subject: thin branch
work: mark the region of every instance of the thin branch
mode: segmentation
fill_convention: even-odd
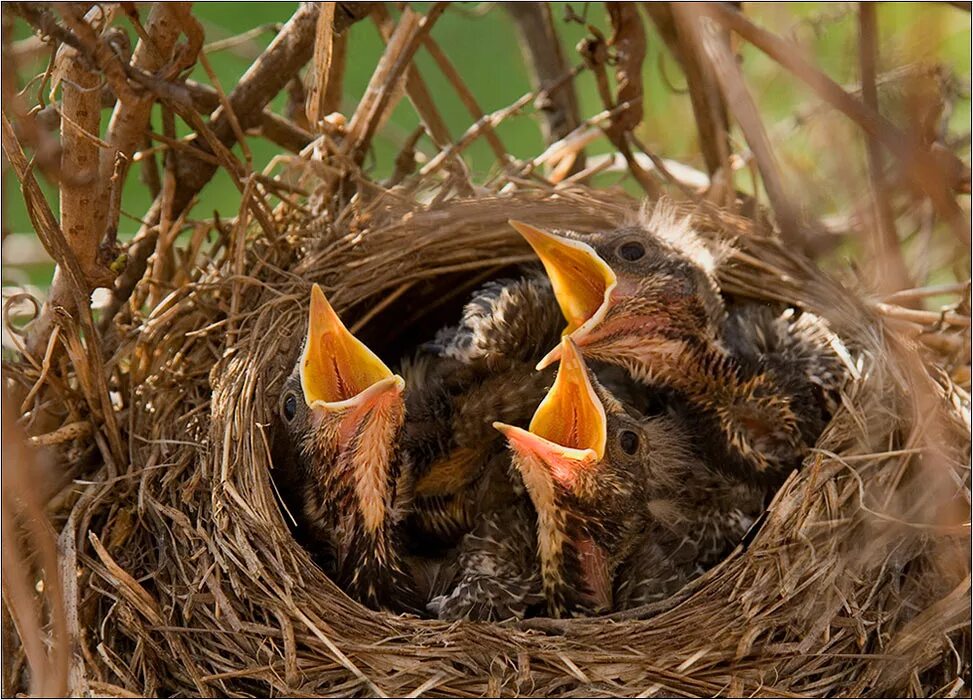
[[[696,32],[697,40],[711,63],[727,103],[740,127],[754,155],[767,196],[776,215],[782,238],[788,243],[809,252],[813,250],[818,242],[802,222],[797,208],[792,200],[758,108],[747,86],[743,75],[726,35],[719,30],[719,26],[702,13],[696,4],[681,5],[673,10],[678,16],[682,14],[685,26]]]
[[[111,285],[115,275],[100,255],[106,209],[99,172],[101,107],[100,76],[74,48],[64,47],[57,55],[55,71],[61,84],[61,157],[60,172],[72,174],[60,182],[60,229],[70,249],[70,257],[77,263],[80,277],[72,283],[58,260],[49,294],[38,317],[29,326],[26,342],[29,352],[34,355],[43,354],[54,326],[55,310],[61,308],[72,311],[80,305],[87,305],[90,292],[97,287]],[[92,18],[79,18],[76,22],[95,32],[87,22]],[[74,9],[64,13],[74,17]]]
[[[475,122],[483,118],[484,113],[474,95],[466,85],[455,67],[431,35],[427,34],[423,40],[423,45],[454,89]],[[507,166],[509,159],[507,150],[499,136],[491,129],[487,129],[484,133],[484,137],[494,154],[497,160],[502,166]]]
[[[869,183],[871,188],[873,209],[873,225],[869,226],[872,251],[869,257],[876,268],[875,282],[880,293],[885,294],[914,286],[902,255],[901,245],[895,227],[895,220],[884,177],[884,158],[879,141],[874,135],[865,132]],[[862,1],[859,5],[859,57],[861,77],[862,99],[869,108],[879,111],[876,81],[878,53],[876,5]]]
[[[503,5],[514,20],[517,29],[520,46],[533,88],[538,91],[558,81],[570,68],[565,58],[554,23],[551,5],[547,3],[527,2],[510,2]],[[537,105],[543,118],[542,127],[545,145],[549,145],[561,139],[576,128],[580,122],[580,111],[573,81],[560,83],[558,89],[547,91],[545,100]],[[576,172],[584,168],[584,153],[579,151],[570,172]]]
[[[329,113],[325,103],[332,71],[332,64],[335,37],[334,24],[335,2],[323,2],[316,24],[313,58],[308,70],[308,82],[305,109],[308,121],[314,130],[319,130],[319,121]]]
[[[390,114],[391,109],[400,97],[404,88],[404,78],[423,37],[441,15],[448,3],[439,2],[432,6],[424,17],[408,8],[404,11],[372,76],[357,109],[349,121],[347,133],[346,153],[351,154],[356,164],[361,162],[375,132]]]
[[[959,241],[969,250],[971,243],[970,222],[956,202],[950,191],[954,183],[950,183],[944,175],[945,168],[930,151],[924,148],[910,135],[903,132],[862,102],[857,100],[839,85],[805,59],[800,48],[757,26],[736,10],[721,3],[707,4],[701,9],[771,58],[806,84],[823,100],[829,103],[854,121],[869,134],[876,138],[903,163],[916,188],[927,195],[941,217],[949,223]],[[968,172],[970,168],[946,151],[941,157],[957,165],[956,172]]]
[[[685,16],[673,11],[675,4],[667,2],[647,2],[643,5],[669,49],[680,65],[685,77],[698,132],[700,148],[710,176],[721,168],[728,173],[730,148],[729,135],[729,125],[726,108],[717,82],[707,62],[702,60],[692,33],[685,30]]]
[[[410,63],[406,69],[405,91],[414,107],[433,142],[440,149],[445,147],[452,142],[452,137],[447,126],[427,88],[426,84],[415,65]],[[393,25],[392,20],[385,7],[380,4],[372,15],[384,42],[389,43],[393,31]]]
[[[314,139],[313,135],[285,118],[273,112],[268,108],[261,112],[259,128],[262,135],[267,139],[293,153],[298,153]],[[191,95],[194,107],[202,112],[210,113],[219,107],[221,103],[218,92],[212,87],[203,83],[187,80],[185,84]]]
[[[312,53],[319,6],[309,3],[300,6],[266,49],[241,78],[228,97],[228,101],[244,130],[260,124],[264,108],[310,58]],[[129,266],[136,265],[121,276],[106,307],[102,322],[103,326],[109,323],[131,294],[134,286],[144,273],[144,265],[151,251],[148,242],[151,238],[149,231],[159,224],[162,203],[157,197],[136,237],[144,246],[137,251],[130,251]],[[216,172],[216,166],[193,159],[179,159],[177,185],[173,198],[173,213],[176,217],[192,202],[196,195]],[[335,29],[342,32],[353,22],[367,15],[372,9],[371,3],[359,3],[345,8],[346,3],[340,3],[335,14]],[[222,109],[217,109],[211,120],[211,134],[226,147],[234,142],[235,134],[228,117]],[[213,150],[202,137],[197,137],[198,147],[212,154]]]

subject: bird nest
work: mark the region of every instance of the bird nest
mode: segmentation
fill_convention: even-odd
[[[281,234],[272,241],[238,220],[195,281],[181,285],[113,337],[111,352],[120,368],[115,430],[131,436],[128,468],[88,457],[76,466],[79,482],[55,498],[52,508],[78,588],[67,590],[68,621],[77,629],[79,675],[93,692],[129,691],[144,694],[586,695],[925,694],[940,691],[966,674],[969,614],[965,585],[970,540],[962,522],[970,441],[962,400],[947,378],[914,361],[917,355],[858,299],[799,255],[787,251],[765,226],[703,204],[690,209],[702,235],[734,243],[718,274],[726,293],[795,304],[826,317],[847,343],[850,373],[841,407],[802,467],[777,494],[755,531],[728,559],[663,603],[601,618],[496,624],[438,621],[373,611],[354,602],[333,584],[294,540],[275,492],[270,446],[279,390],[301,344],[310,284],[322,284],[337,310],[363,340],[391,361],[453,317],[473,287],[532,259],[530,251],[506,222],[515,218],[585,231],[617,225],[638,209],[625,194],[525,186],[514,193],[411,203],[388,196],[354,201],[336,212],[277,211]]]
[[[437,2],[426,15],[404,11],[353,118],[322,120],[314,136],[261,109],[308,60],[311,46],[332,40],[316,4],[306,3],[230,95],[192,92],[193,109],[215,116],[190,121],[200,136],[191,144],[169,138],[165,186],[129,251],[109,307],[95,317],[84,304],[67,314],[51,303],[40,318],[42,344],[4,362],[5,383],[19,389],[20,423],[59,463],[52,494],[31,483],[26,450],[3,477],[21,498],[16,524],[34,552],[4,532],[4,688],[39,687],[40,671],[66,676],[70,692],[104,695],[559,695],[924,695],[960,693],[970,678],[969,398],[949,374],[967,358],[968,311],[929,323],[936,314],[879,303],[831,278],[798,250],[798,220],[778,181],[767,185],[786,245],[766,217],[719,181],[720,148],[709,148],[713,177],[702,185],[674,178],[660,158],[648,163],[632,132],[641,119],[641,56],[629,30],[642,26],[633,5],[611,4],[619,90],[603,113],[562,134],[538,159],[514,162],[498,143],[493,128],[554,88],[527,95],[509,108],[483,116],[456,142],[436,126],[439,119],[410,61],[420,43],[436,48],[427,30],[447,5]],[[838,410],[799,470],[789,477],[747,537],[724,561],[663,602],[603,617],[501,623],[448,622],[373,611],[346,597],[295,541],[275,490],[271,452],[278,395],[303,338],[309,289],[318,282],[349,328],[391,365],[456,317],[470,291],[535,259],[508,218],[588,232],[630,220],[640,203],[621,190],[584,186],[616,161],[582,165],[573,157],[603,132],[623,157],[631,182],[656,195],[664,174],[703,237],[728,244],[717,273],[724,294],[789,304],[822,315],[841,339],[848,376]],[[360,169],[369,142],[405,90],[440,148],[417,172],[407,144],[390,181],[379,186]],[[85,278],[46,203],[4,112],[4,146],[41,239],[65,272],[51,293],[75,294]],[[294,152],[292,177],[256,176],[224,147],[258,127]],[[236,218],[187,224],[186,208],[218,166],[231,174],[243,193]],[[474,187],[461,158],[464,147],[483,135],[496,151],[503,172]],[[711,11],[785,65],[795,62],[736,12],[717,3]],[[61,200],[86,205],[62,208],[62,219],[90,214],[90,201],[66,187]],[[606,65],[588,41],[585,67],[607,91]],[[922,186],[935,190],[927,157],[915,169]],[[31,513],[46,512],[59,536],[55,550],[52,536]],[[371,11],[369,3],[336,3],[342,13]],[[145,89],[159,89],[156,68],[148,66]],[[836,101],[858,121],[864,106]],[[876,132],[894,146],[899,142],[888,128]],[[743,123],[751,113],[733,104]],[[716,64],[731,71],[733,57]]]

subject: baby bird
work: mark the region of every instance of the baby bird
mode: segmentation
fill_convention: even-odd
[[[278,411],[284,432],[276,447],[275,464],[281,465],[284,500],[292,504],[299,535],[343,590],[360,602],[371,607],[396,608],[409,599],[413,587],[402,563],[399,529],[411,496],[411,471],[398,444],[405,417],[404,381],[347,330],[317,284],[311,290],[308,330],[300,357],[282,392]]]
[[[534,366],[559,339],[564,321],[549,281],[538,269],[519,279],[498,279],[480,288],[465,306],[459,325],[442,330],[433,342],[426,344],[415,360],[401,370],[409,385],[404,443],[411,456],[417,477],[409,532],[428,545],[430,540],[449,546],[473,528],[481,512],[491,512],[513,497],[506,485],[509,457],[503,437],[490,426],[495,421],[514,424],[528,422],[553,381],[553,369],[537,372]],[[623,371],[609,365],[598,369],[599,377],[617,393],[628,398],[636,388]],[[512,486],[519,487],[519,477]]]
[[[554,386],[536,411],[528,430],[502,424],[495,425],[508,439],[514,465],[521,474],[537,515],[537,550],[541,566],[542,588],[549,615],[557,616],[598,613],[639,604],[651,595],[669,595],[692,576],[719,560],[743,536],[761,507],[761,493],[712,473],[693,452],[688,435],[674,416],[643,417],[629,410],[602,386],[584,362],[576,345],[567,335],[559,346],[561,363]],[[622,586],[622,598],[616,596],[616,587]]]
[[[797,466],[826,423],[842,373],[838,359],[829,345],[831,337],[823,322],[808,313],[790,320],[756,303],[732,308],[729,317],[715,279],[713,256],[685,220],[678,220],[669,206],[659,205],[651,217],[636,226],[583,236],[568,232],[550,233],[521,222],[510,222],[534,249],[547,270],[556,298],[568,323],[564,330],[582,349],[586,357],[622,366],[641,382],[675,391],[688,402],[699,435],[714,436],[705,443],[714,462],[727,463],[752,480],[776,484]],[[557,347],[537,364],[541,369],[561,356]]]
[[[459,325],[442,330],[434,341],[425,345],[418,356],[401,370],[408,380],[406,429],[403,443],[412,458],[416,476],[413,509],[408,521],[412,540],[451,546],[474,527],[480,513],[505,504],[512,496],[505,482],[508,458],[503,438],[490,427],[493,421],[527,422],[548,388],[554,371],[535,372],[534,366],[559,337],[562,318],[546,277],[535,273],[518,280],[500,280],[489,283],[475,293],[465,307]]]

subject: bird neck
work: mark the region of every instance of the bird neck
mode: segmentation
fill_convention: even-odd
[[[549,614],[553,617],[561,617],[577,613],[594,614],[610,610],[612,606],[611,574],[605,550],[586,533],[569,531],[567,520],[563,513],[546,514],[538,512],[538,551],[540,559],[543,588]]]
[[[310,457],[317,473],[308,492],[309,518],[328,539],[334,551],[337,582],[354,598],[372,607],[387,604],[389,594],[402,574],[399,530],[405,505],[411,496],[410,471],[404,463],[399,445],[404,416],[402,401],[390,400],[374,403],[364,410],[355,409],[336,418],[329,428],[320,432],[323,441],[330,434],[327,445],[319,444],[319,458]]]
[[[802,441],[799,422],[788,394],[771,373],[740,359],[716,342],[708,341],[688,345],[678,363],[662,363],[652,378],[676,390],[688,399],[690,403],[715,416],[731,451],[760,472],[794,465],[795,458],[799,457]]]
[[[376,531],[366,531],[357,523],[351,523],[350,528],[338,549],[337,582],[351,597],[370,607],[388,607],[402,602],[402,591],[407,590],[398,529],[390,526],[383,527]]]

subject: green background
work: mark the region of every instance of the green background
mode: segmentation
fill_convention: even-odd
[[[751,46],[742,45],[742,66],[785,171],[800,203],[821,218],[846,210],[857,183],[864,185],[862,138],[842,116],[825,112],[796,129],[789,128],[795,115],[818,104],[807,88]],[[458,3],[450,6],[431,31],[487,113],[506,106],[531,89],[510,17],[499,3]],[[944,4],[881,4],[878,8],[882,70],[922,60],[940,61],[958,78],[961,91],[950,117],[950,132],[967,143],[959,154],[969,162],[970,14]],[[851,85],[857,81],[857,8],[856,4],[793,3],[746,4],[746,14],[761,26],[799,43],[807,57],[838,82]],[[658,155],[702,168],[688,95],[682,91],[683,80],[678,67],[647,19],[648,53],[644,65],[645,119],[638,132],[640,140]],[[285,22],[296,9],[296,3],[196,3],[193,14],[203,23],[208,43],[260,26]],[[383,46],[374,22],[366,20],[351,28],[342,111],[349,116],[365,88]],[[375,142],[366,164],[378,176],[388,172],[401,144],[419,122],[409,102],[404,98]],[[455,140],[471,123],[471,117],[430,57],[421,49],[416,62]],[[271,40],[274,30],[270,27],[243,47],[208,54],[222,84],[229,92],[257,53]],[[498,132],[510,153],[530,158],[543,148],[537,115],[530,109],[503,124]],[[222,171],[203,191],[193,215],[207,218],[215,210],[232,217],[239,207],[239,193]],[[148,193],[131,173],[124,193],[121,232],[130,235],[150,203]],[[4,232],[31,232],[17,184],[8,173],[4,194]],[[579,23],[564,21],[566,3],[554,3],[553,11],[570,64],[581,62],[575,47],[587,31]],[[481,138],[465,154],[477,180],[487,176],[495,166],[491,152]],[[577,80],[582,116],[590,116],[603,109],[589,72]],[[571,3],[572,10],[610,35],[602,4]],[[279,151],[261,137],[248,141],[259,170]],[[49,264],[28,271],[32,282],[43,285],[51,273]],[[603,138],[590,147],[588,153],[608,152],[610,145]],[[205,72],[198,66],[192,77],[208,83]],[[21,22],[15,36],[24,38],[29,31]],[[431,154],[433,146],[424,138],[419,148]],[[56,191],[48,186],[51,204],[57,210]],[[746,189],[750,177],[744,174],[736,183]],[[271,106],[280,110],[285,100],[281,94]],[[746,146],[735,130],[738,151]],[[115,24],[130,27],[122,17]],[[423,11],[427,3],[413,5]]]

